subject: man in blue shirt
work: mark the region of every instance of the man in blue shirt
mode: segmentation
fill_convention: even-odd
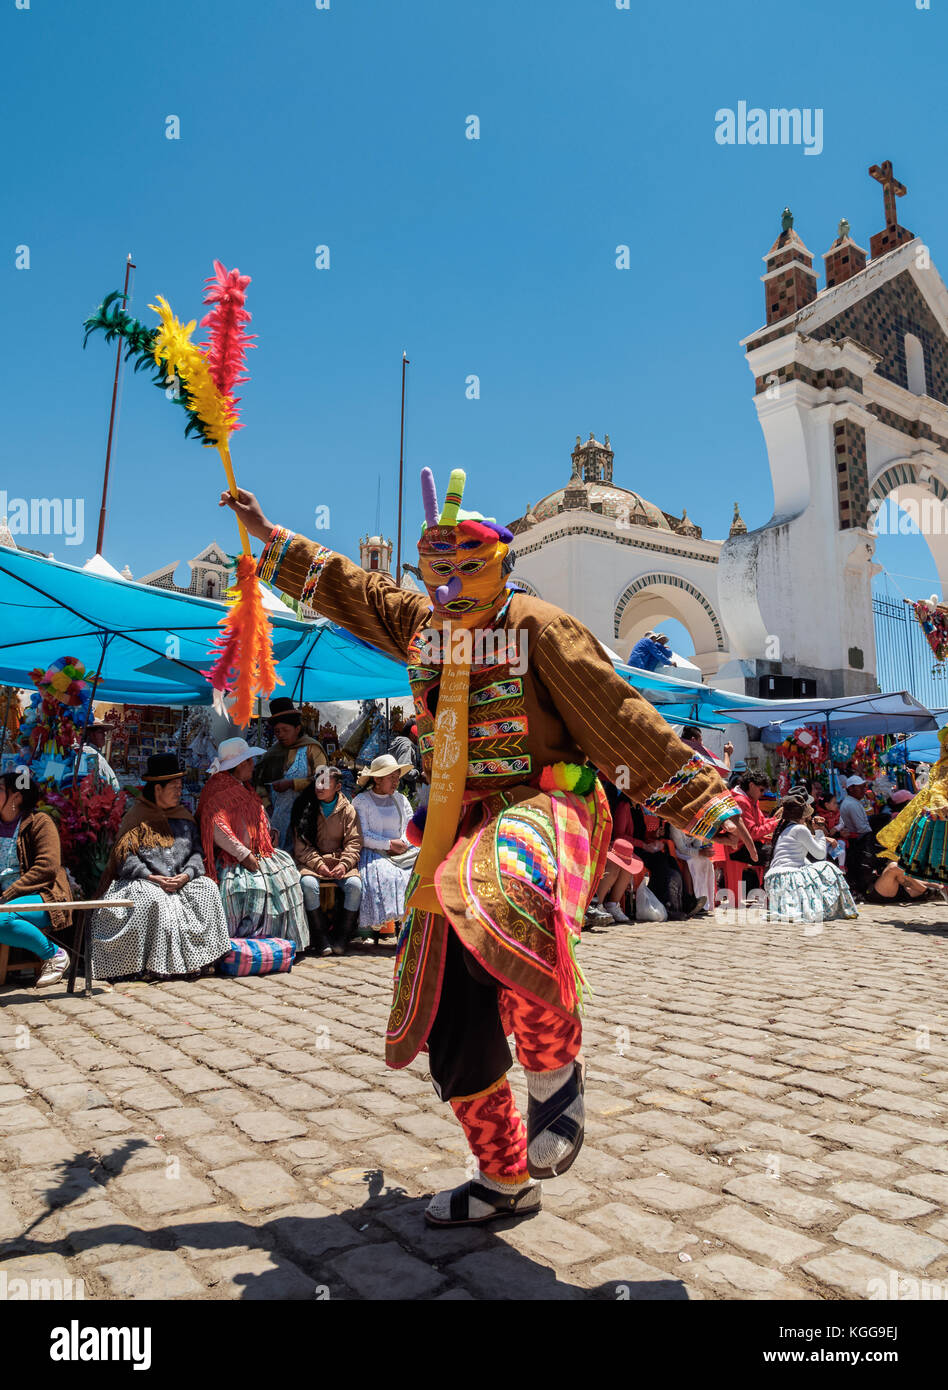
[[[632,648],[628,661],[628,665],[647,671],[652,671],[663,665],[676,665],[672,658],[672,652],[668,644],[667,635],[650,630]]]

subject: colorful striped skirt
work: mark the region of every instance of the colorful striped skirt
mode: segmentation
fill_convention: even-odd
[[[898,861],[901,868],[910,876],[938,884],[948,884],[948,822],[931,819],[923,812],[910,827],[899,848]]]
[[[254,873],[240,864],[225,867],[220,874],[220,889],[229,937],[284,938],[294,942],[302,950],[310,944],[310,934],[304,906],[301,881],[297,867],[286,852],[276,848],[268,858],[259,857],[260,872]]]

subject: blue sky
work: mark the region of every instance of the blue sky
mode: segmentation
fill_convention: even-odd
[[[183,12],[111,1],[35,0],[19,11],[10,0],[0,20],[7,130],[0,361],[6,394],[0,484],[10,495],[84,497],[86,542],[68,547],[60,536],[24,540],[74,562],[94,551],[114,352],[99,339],[82,352],[82,321],[120,281],[127,251],[138,265],[131,311],[151,321],[147,303],[162,292],[183,319],[200,316],[202,284],[215,256],[253,276],[249,303],[259,337],[233,452],[239,481],[258,492],[273,520],[311,531],[315,507],[329,506],[332,527],[319,538],[349,553],[375,524],[380,476],[382,528],[394,537],[401,349],[410,354],[405,525],[409,560],[420,519],[418,469],[468,469],[468,504],[507,519],[566,481],[574,435],[611,433],[618,480],[675,513],[684,506],[709,536],[725,535],[736,498],[749,525],[765,522],[773,505],[770,476],[739,340],[763,322],[762,256],[774,239],[785,203],[819,266],[844,214],[861,246],[883,225],[881,190],[865,170],[887,157],[909,190],[899,214],[947,266],[948,187],[944,179],[946,4],[919,12],[913,0],[644,3],[618,11],[614,0],[332,0],[328,11],[307,0],[195,0]],[[104,554],[137,574],[193,555],[211,538],[236,548],[234,523],[215,506],[223,475],[215,455],[184,439],[178,415],[144,379],[125,375]],[[800,146],[724,147],[714,141],[716,110],[747,104],[823,109],[823,152],[808,156]],[[887,538],[878,556],[908,592],[931,593],[936,577],[921,539]],[[14,246],[30,246],[30,270],[14,269]],[[632,269],[616,270],[616,245],[631,246]],[[329,245],[331,269],[314,268],[315,247]],[[465,139],[467,116],[480,117],[480,140]],[[165,138],[170,115],[180,118],[180,140]],[[468,376],[480,378],[480,399],[466,398]]]

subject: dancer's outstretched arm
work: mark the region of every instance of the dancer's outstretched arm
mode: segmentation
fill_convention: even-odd
[[[251,535],[266,545],[258,563],[258,576],[294,598],[302,601],[355,635],[395,658],[404,660],[411,638],[423,626],[432,606],[426,596],[399,589],[391,576],[366,571],[342,555],[270,522],[253,494],[240,488],[235,499],[227,491],[221,494],[220,505],[230,507]]]

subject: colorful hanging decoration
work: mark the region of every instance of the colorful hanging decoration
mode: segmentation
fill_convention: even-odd
[[[802,777],[807,780],[819,775],[823,768],[830,761],[830,751],[825,730],[811,726],[800,726],[777,747],[777,754],[785,765],[785,769],[798,780]]]
[[[20,724],[18,743],[25,758],[31,761],[42,755],[62,755],[70,752],[89,719],[93,697],[93,683],[85,678],[86,668],[82,662],[70,656],[63,656],[52,663],[46,671],[36,667],[30,674],[36,689]]]
[[[930,647],[937,660],[941,662],[948,658],[948,608],[938,600],[935,594],[928,600],[918,600],[911,604],[916,618],[923,630]]]
[[[108,343],[120,337],[126,344],[125,360],[134,359],[136,371],[149,365],[154,369],[154,381],[184,407],[188,416],[185,435],[196,434],[206,446],[218,449],[232,497],[238,492],[229,449],[229,436],[241,426],[235,388],[246,380],[246,350],[254,344],[245,327],[252,317],[245,307],[249,277],[214,260],[214,275],[207,280],[204,304],[212,306],[200,325],[208,330],[208,343],[201,345],[191,341],[197,321],[182,324],[161,295],[151,307],[160,317],[159,327],[150,330],[124,312],[121,293],[111,293],[85,325],[87,342],[90,332],[102,330]],[[204,674],[215,691],[215,706],[242,727],[249,724],[256,694],[269,695],[281,681],[276,673],[272,650],[272,627],[263,605],[248,534],[238,520],[242,551],[236,560],[235,582],[226,595],[232,600],[213,646],[214,664]],[[223,695],[233,694],[232,704],[224,710]]]

